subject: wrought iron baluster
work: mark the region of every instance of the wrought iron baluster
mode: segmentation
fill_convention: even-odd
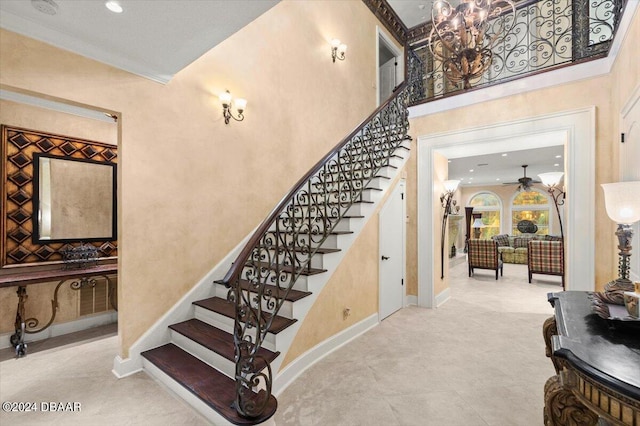
[[[410,91],[404,83],[393,96],[335,149],[320,162],[298,183],[260,226],[236,260],[223,281],[229,288],[227,299],[235,304],[234,336],[236,371],[236,391],[235,408],[242,416],[250,418],[259,415],[265,408],[271,394],[272,373],[269,364],[258,355],[269,328],[299,276],[306,270],[310,270],[313,256],[323,244],[352,205],[362,199],[362,192],[381,167],[388,164],[393,151],[403,141],[408,128],[406,104]],[[241,277],[249,282],[245,290],[240,284]],[[258,365],[267,365],[266,369],[258,371]],[[258,388],[265,390],[257,394],[253,391]],[[266,287],[270,282],[274,287]]]

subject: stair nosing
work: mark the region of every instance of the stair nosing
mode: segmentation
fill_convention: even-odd
[[[193,302],[194,305],[206,310],[210,311],[231,319],[235,319],[235,312],[230,314],[212,309],[204,305],[203,302],[216,299],[222,302],[226,305],[232,305],[231,308],[235,311],[235,306],[234,306],[229,302],[219,297],[216,296]],[[267,331],[274,335],[279,333],[298,321],[296,318],[291,319],[284,317],[276,315],[276,319],[283,324],[280,326],[275,326],[275,319],[272,323],[272,327]]]
[[[228,336],[228,341],[225,342],[221,339],[216,338],[216,340],[226,343],[230,343],[233,347],[233,335],[196,318],[193,318],[188,320],[173,324],[169,326],[170,329],[178,333],[211,351],[230,361],[234,362],[234,353],[229,353],[220,349],[220,346],[211,345],[210,342],[206,342],[200,338],[202,336],[196,335],[198,333],[189,333],[188,330],[183,330],[181,326],[188,323],[192,323],[196,322],[197,326],[215,330],[217,331],[209,330],[209,333],[213,332],[220,335]],[[269,363],[276,359],[280,352],[278,351],[271,351],[263,347],[260,347],[259,352]],[[192,331],[195,328],[191,328]]]

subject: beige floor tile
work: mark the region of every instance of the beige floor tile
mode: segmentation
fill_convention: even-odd
[[[384,425],[485,426],[542,425],[542,396],[544,383],[554,372],[551,362],[545,357],[541,331],[543,321],[554,313],[546,299],[546,292],[561,291],[557,277],[543,277],[528,285],[525,265],[505,265],[505,276],[497,280],[489,273],[468,278],[466,264],[462,263],[451,269],[451,299],[439,308],[433,310],[411,307],[398,311],[371,330],[323,359],[305,372],[278,397],[279,407],[275,417],[275,425],[370,426]],[[5,401],[40,401],[81,402],[81,413],[0,413],[0,424],[45,425],[205,425],[207,421],[143,372],[118,381],[110,372],[117,349],[117,335],[107,338],[53,348],[43,344],[33,345],[34,352],[21,359],[6,359],[0,363],[0,400]]]

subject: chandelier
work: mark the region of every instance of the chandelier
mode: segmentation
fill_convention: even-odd
[[[461,0],[460,4],[455,8],[446,0],[435,0],[432,11],[432,28],[428,42],[429,48],[434,58],[442,63],[443,72],[449,80],[457,84],[463,81],[465,90],[471,88],[471,80],[478,78],[488,69],[491,64],[493,54],[492,49],[496,44],[505,39],[515,24],[515,6],[511,0]]]

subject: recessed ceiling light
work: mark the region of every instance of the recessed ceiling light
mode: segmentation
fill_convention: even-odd
[[[474,172],[474,169],[470,169],[469,172]]]
[[[509,155],[506,153],[504,153],[503,152],[502,157],[505,157]]]
[[[496,181],[500,181],[500,178],[496,178]]]
[[[448,160],[448,163],[451,163],[451,160]]]
[[[555,163],[554,165],[555,167],[559,167],[561,165],[559,163]]]
[[[560,158],[563,156],[560,155],[556,155],[555,158]]]
[[[470,178],[469,179],[469,180],[473,180],[473,177],[472,177]]]
[[[105,6],[111,11],[115,13],[122,13],[123,9],[119,2],[114,0],[110,0],[105,2]]]

